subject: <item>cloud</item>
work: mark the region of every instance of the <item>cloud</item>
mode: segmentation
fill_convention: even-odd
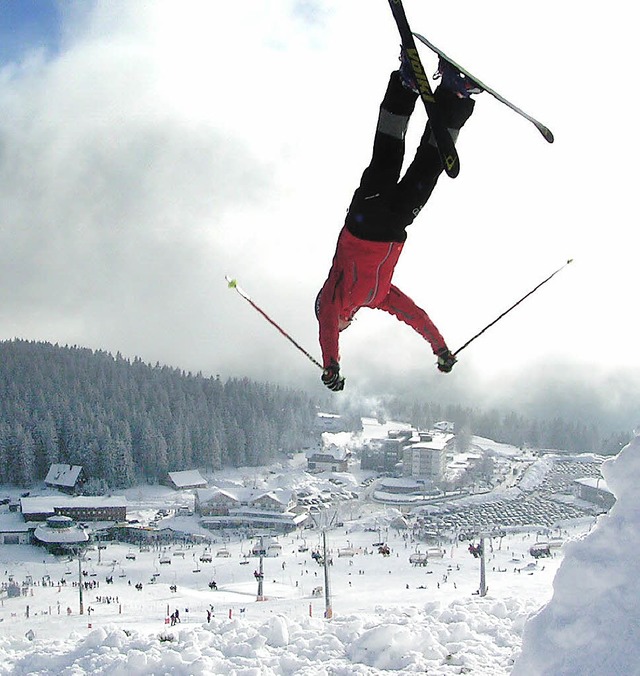
[[[370,154],[378,107],[390,70],[397,65],[398,37],[385,3],[284,0],[269,3],[153,2],[112,1],[61,4],[60,39],[54,54],[36,47],[0,69],[0,319],[3,338],[19,337],[80,344],[195,370],[317,386],[317,370],[225,285],[224,274],[232,274],[266,311],[311,352],[319,355],[313,300],[326,275],[347,206]],[[431,38],[544,121],[556,132],[557,143],[549,147],[528,124],[483,94],[460,140],[462,172],[455,181],[442,178],[433,198],[413,227],[395,278],[400,287],[426,308],[454,349],[572,255],[575,265],[465,351],[457,381],[438,377],[428,345],[389,317],[361,317],[343,340],[344,369],[350,384],[383,388],[389,376],[425,381],[437,397],[472,392],[484,397],[483,382],[501,391],[513,374],[553,359],[588,370],[606,353],[606,367],[638,366],[632,322],[636,238],[628,224],[631,171],[607,172],[608,155],[592,134],[602,109],[577,111],[564,77],[548,77],[561,70],[555,48],[576,63],[565,35],[584,47],[583,38],[572,31],[574,17],[548,5],[557,19],[549,27],[545,12],[496,1],[488,10],[468,1],[460,7],[466,21],[452,21],[447,8],[408,7],[416,29],[433,26]],[[571,76],[576,91],[590,91],[593,77],[616,78],[605,61],[592,58]],[[426,121],[418,110],[407,141],[410,152]],[[544,33],[548,49],[541,47],[536,32]],[[435,69],[435,61],[425,52],[426,67]],[[601,382],[614,389],[620,381],[610,378]]]

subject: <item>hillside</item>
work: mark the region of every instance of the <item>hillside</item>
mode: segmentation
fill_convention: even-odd
[[[210,471],[225,466],[266,464],[278,454],[299,448],[313,427],[317,405],[308,396],[299,392],[245,379],[230,379],[224,382],[218,377],[203,377],[157,364],[153,367],[139,359],[131,361],[120,356],[78,347],[63,347],[46,343],[15,340],[0,344],[0,483],[26,486],[44,477],[51,463],[58,462],[82,465],[87,469],[96,489],[126,487],[139,480],[155,481],[164,477],[168,471],[200,467]]]

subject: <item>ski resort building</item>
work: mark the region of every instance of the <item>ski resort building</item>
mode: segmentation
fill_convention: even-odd
[[[4,513],[0,515],[0,545],[11,544],[29,544],[31,540],[31,536],[34,526],[26,523],[21,519],[19,514],[15,513]]]
[[[346,448],[332,444],[319,450],[311,450],[306,452],[307,464],[308,470],[318,472],[324,471],[345,472],[348,470],[348,464],[351,454]]]
[[[272,529],[282,532],[288,532],[301,526],[308,518],[307,512],[294,512],[296,505],[295,495],[291,491],[280,490],[264,491],[240,487],[236,488],[215,488],[196,491],[195,510],[201,517],[201,525],[209,529],[232,528],[251,528]]]
[[[368,445],[362,448],[360,464],[362,470],[371,470],[384,473],[401,474],[404,450],[406,443],[406,439],[394,439],[372,440]]]
[[[79,546],[84,545],[88,542],[89,536],[87,532],[76,524],[72,518],[57,515],[47,518],[46,523],[40,524],[35,528],[34,535],[35,540],[46,547],[51,553],[63,553],[66,551],[75,549]]]
[[[198,470],[188,470],[184,471],[169,472],[167,478],[167,484],[176,490],[182,490],[207,487],[207,481],[203,478]]]
[[[318,412],[316,420],[316,428],[320,433],[327,432],[336,433],[338,432],[349,431],[348,424],[341,415],[336,414],[324,413]]]
[[[67,493],[73,493],[83,485],[84,481],[84,476],[83,467],[78,465],[56,464],[51,465],[44,482],[46,486],[54,488]]]
[[[443,480],[446,467],[448,446],[454,438],[452,434],[435,433],[431,435],[422,433],[418,442],[407,445],[404,450],[402,464],[403,476],[435,484]]]
[[[79,522],[88,521],[114,521],[118,522],[126,520],[127,504],[126,498],[119,496],[90,496],[68,497],[58,495],[50,497],[28,497],[20,499],[21,512],[25,521],[44,521],[53,515],[69,517]]]

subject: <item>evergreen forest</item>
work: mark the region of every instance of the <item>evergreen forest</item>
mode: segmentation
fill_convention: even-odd
[[[156,482],[165,479],[167,472],[199,468],[210,472],[225,466],[253,466],[271,462],[278,454],[299,450],[309,443],[318,407],[307,394],[245,379],[222,380],[163,366],[151,366],[138,359],[130,360],[101,351],[20,340],[0,341],[0,483],[27,486],[44,478],[52,462],[82,465],[93,483],[100,490],[127,487],[139,482]]]

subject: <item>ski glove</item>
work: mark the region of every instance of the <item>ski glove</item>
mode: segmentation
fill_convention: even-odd
[[[329,366],[324,369],[321,378],[324,385],[334,392],[342,391],[344,388],[345,379],[340,374],[339,364],[332,362]]]
[[[437,367],[440,371],[445,373],[449,373],[452,369],[457,360],[453,354],[446,347],[439,350],[436,354],[438,358],[437,363]]]

